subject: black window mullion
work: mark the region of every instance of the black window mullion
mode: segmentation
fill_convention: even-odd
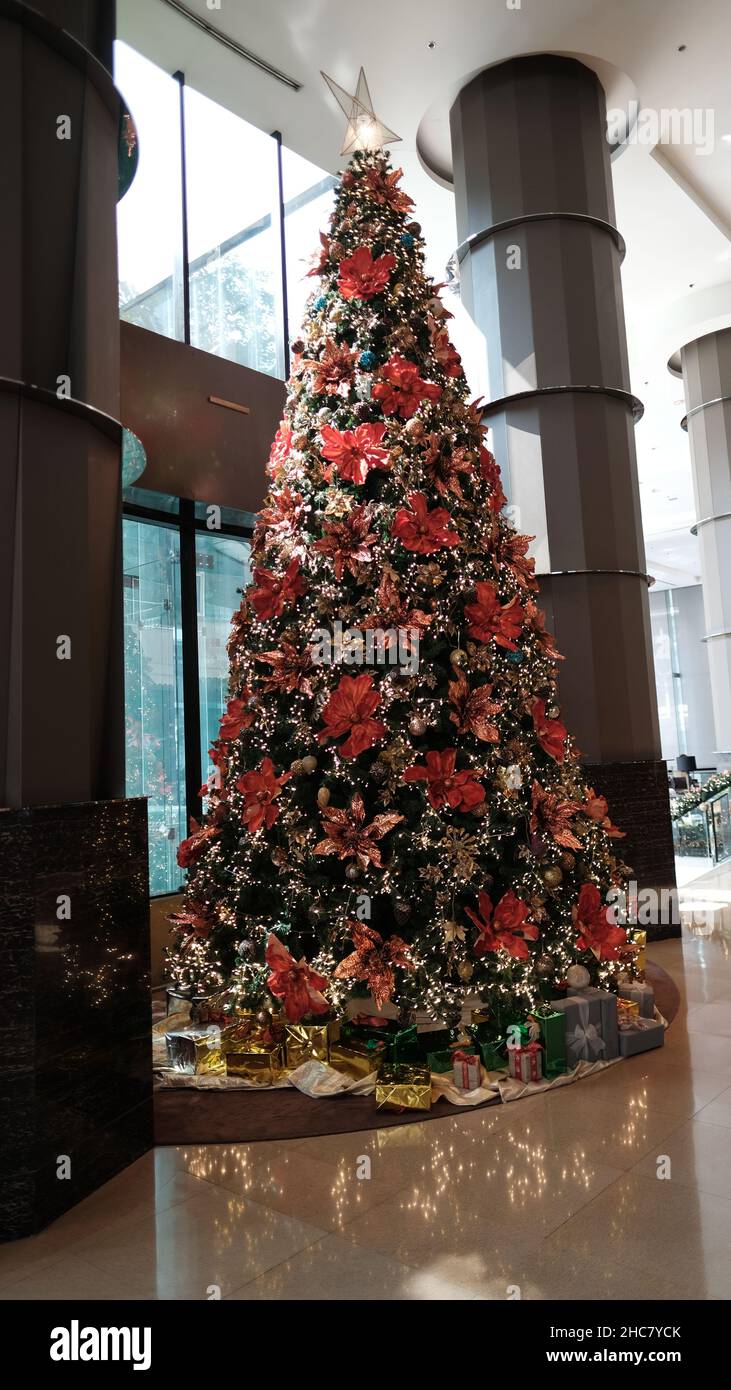
[[[202,779],[200,740],[200,698],[199,675],[195,502],[191,499],[180,498],[180,561],[184,731],[186,803],[188,820],[192,817],[199,819],[201,811],[201,800],[199,795]]]

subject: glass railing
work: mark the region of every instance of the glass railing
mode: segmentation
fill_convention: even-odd
[[[726,789],[712,796],[673,819],[673,835],[676,856],[709,859],[715,864],[731,858],[731,790]]]

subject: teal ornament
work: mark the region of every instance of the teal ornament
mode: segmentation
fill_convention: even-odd
[[[366,350],[360,354],[359,365],[366,371],[371,370],[375,364],[376,359],[374,353],[369,350]]]
[[[414,244],[414,237],[410,233],[406,232],[401,235],[400,240],[401,244],[408,249],[412,248]]]
[[[314,311],[319,312],[325,308],[327,304],[327,299],[325,295],[320,295],[315,300],[313,306]]]

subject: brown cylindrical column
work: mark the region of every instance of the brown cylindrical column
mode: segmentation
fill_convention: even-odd
[[[692,459],[700,552],[706,632],[717,747],[720,762],[727,767],[731,760],[731,328],[703,336],[680,350],[687,413],[684,423],[688,431]]]
[[[611,799],[614,819],[629,832],[627,853],[642,883],[660,886],[675,882],[665,765],[661,760],[643,540],[633,430],[641,408],[630,390],[620,273],[623,246],[615,221],[604,94],[595,73],[574,59],[540,55],[507,61],[481,73],[464,88],[452,107],[451,122],[463,298],[486,338],[492,399],[485,414],[519,529],[531,535],[547,620],[566,659],[560,674],[562,706],[596,786]]]
[[[37,0],[33,9],[12,0],[0,0],[0,127],[9,134],[0,168],[0,280],[3,309],[0,331],[0,804],[14,806],[87,801],[124,794],[119,383],[119,332],[116,249],[116,214],[119,101],[108,69],[114,25],[114,0]]]

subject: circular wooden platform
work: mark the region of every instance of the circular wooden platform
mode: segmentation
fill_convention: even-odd
[[[463,1107],[453,1105],[442,1098],[427,1112],[376,1112],[373,1096],[342,1095],[334,1098],[313,1099],[292,1088],[258,1092],[254,1090],[204,1091],[187,1088],[172,1088],[155,1092],[155,1144],[168,1145],[270,1141],[374,1129],[438,1119],[466,1112]],[[679,1009],[680,997],[676,985],[661,967],[648,962],[647,978],[654,988],[657,1007],[670,1023]]]

